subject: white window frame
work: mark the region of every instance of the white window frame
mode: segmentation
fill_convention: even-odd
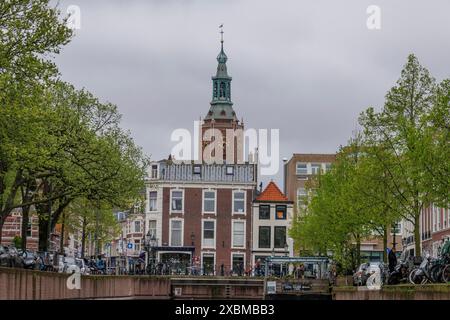
[[[217,230],[217,224],[216,219],[202,219],[201,234],[201,248],[204,249],[214,249],[216,248]],[[215,223],[214,224],[214,241],[213,239],[214,245],[212,246],[205,246],[204,243],[204,222],[206,221]]]
[[[150,164],[150,179],[155,180],[157,180],[159,177],[159,166],[160,165],[152,163],[154,164]],[[156,166],[156,177],[153,177],[153,166]]]
[[[247,194],[246,190],[233,190],[232,193],[232,210],[233,214],[246,215],[246,206]],[[235,210],[235,193],[239,193],[237,192],[245,194],[244,195],[243,201],[244,203],[244,210],[243,212],[239,212]]]
[[[267,251],[275,249],[274,248],[274,241],[272,241],[274,238],[274,230],[273,225],[266,224],[262,224],[257,227],[257,246],[258,250],[263,250]],[[260,247],[260,227],[269,228],[269,247]]]
[[[133,232],[136,233],[141,233],[142,231],[142,221],[140,220],[134,220],[133,223]],[[139,231],[137,231],[136,227],[136,223],[139,223]]]
[[[148,231],[146,232],[150,232],[151,235],[154,235],[155,239],[157,237],[158,221],[159,220],[153,219],[149,219],[148,222]],[[150,227],[150,226],[151,222],[155,222],[154,234],[149,231],[153,229],[151,228]]]
[[[158,211],[158,191],[156,190],[151,190],[151,192],[150,190],[148,194],[149,212],[153,212]],[[150,194],[152,193],[156,193],[155,204],[155,208],[153,211],[150,205],[151,201],[151,199]]]
[[[214,214],[214,216],[217,212],[217,190],[215,189],[203,189],[202,192],[202,213],[207,214]],[[205,206],[204,208],[205,202],[205,192],[213,192],[214,194],[214,211],[205,211]]]
[[[305,200],[309,200],[306,198],[308,197],[308,193],[306,189],[307,188],[302,187],[298,187],[300,188],[297,188],[297,206],[298,208],[303,206],[304,208],[305,204],[300,204],[300,196],[305,197]],[[305,192],[301,194],[300,194],[300,190],[302,190]]]
[[[257,208],[258,208],[258,213],[257,217],[259,221],[268,221],[272,220],[272,208],[273,206],[269,204],[263,203],[261,204],[259,204]],[[261,215],[260,217],[261,211],[261,206],[264,206],[269,207],[269,218],[267,219],[261,219]]]
[[[310,168],[311,168],[310,170],[312,175],[317,175],[321,173],[322,168],[322,164],[320,163],[314,162],[316,163],[311,163]],[[318,172],[314,172],[313,168],[318,168]]]
[[[244,263],[243,268],[243,272],[245,272],[246,268],[246,253],[244,252],[231,252],[230,259],[230,271],[234,270],[233,269],[233,256],[235,255],[239,255],[243,256],[243,261]]]
[[[185,190],[180,188],[172,188],[174,189],[170,189],[170,205],[169,207],[170,211],[168,212],[173,213],[179,213],[184,214],[185,202]],[[178,192],[182,192],[182,209],[180,210],[173,210],[172,207],[172,192],[174,192],[174,191]]]
[[[308,164],[304,162],[298,161],[300,162],[296,162],[296,175],[307,175],[308,173]],[[305,165],[306,167],[306,172],[304,173],[299,173],[298,166],[300,164]]]
[[[169,219],[169,245],[171,246],[175,246],[172,244],[172,221],[181,221],[181,244],[180,246],[176,246],[174,247],[180,247],[184,246],[184,219],[176,218],[173,218]]]
[[[140,239],[134,239],[133,242],[134,240],[133,246],[134,244],[134,251],[136,252],[140,252],[141,250],[141,243]]]
[[[232,219],[231,224],[232,222],[231,229],[231,248],[234,249],[242,249],[242,250],[246,249],[246,220],[242,219]],[[234,244],[234,223],[236,222],[242,222],[244,225],[244,231],[243,238],[244,242],[242,247],[235,247]]]
[[[272,246],[270,247],[274,250],[281,250],[285,248],[286,247],[275,247],[276,239],[276,231],[275,233],[276,228],[285,228],[285,245],[288,244],[288,235],[289,229],[287,225],[273,225],[275,226],[271,227],[271,232],[273,233],[271,236],[272,239],[271,240]],[[273,243],[272,241],[273,239]]]

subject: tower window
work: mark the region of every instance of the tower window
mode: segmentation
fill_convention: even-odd
[[[225,97],[225,84],[226,83],[222,82],[220,84],[220,97],[222,97],[220,98]]]

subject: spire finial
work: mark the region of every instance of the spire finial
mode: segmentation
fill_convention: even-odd
[[[221,40],[221,44],[223,48],[223,41],[224,43],[223,36],[223,32],[224,34],[223,28],[223,24],[222,24],[218,27],[220,28]]]

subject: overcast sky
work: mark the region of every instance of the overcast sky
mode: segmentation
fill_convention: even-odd
[[[170,142],[170,133],[177,128],[193,129],[193,121],[206,115],[211,97],[211,76],[215,73],[217,64],[216,57],[220,49],[218,25],[224,23],[225,52],[228,56],[228,70],[232,78],[232,98],[237,116],[244,119],[245,128],[280,128],[280,157],[289,157],[294,153],[333,153],[348,140],[356,126],[358,114],[369,106],[381,108],[386,92],[396,81],[409,53],[415,53],[421,62],[439,80],[450,77],[450,1],[372,0],[287,1],[237,0],[218,1],[160,0],[125,1],[101,0],[60,0],[60,8],[64,13],[69,5],[77,5],[81,10],[81,29],[75,31],[75,36],[56,59],[64,80],[72,83],[79,88],[84,87],[103,100],[117,104],[123,116],[123,127],[130,130],[136,142],[155,160],[167,157],[174,143]],[[378,5],[381,10],[381,30],[369,30],[366,25],[367,16],[366,10],[369,5]],[[275,178],[281,183],[281,173]]]

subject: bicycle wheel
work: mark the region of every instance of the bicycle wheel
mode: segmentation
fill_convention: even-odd
[[[433,283],[436,283],[441,282],[441,271],[443,267],[442,265],[438,264],[432,267],[430,271],[430,276]]]
[[[446,283],[450,281],[450,264],[447,264],[444,268],[442,272],[442,276],[441,277],[443,282]]]
[[[422,275],[416,275],[416,272],[420,269],[416,268],[411,271],[409,275],[409,282],[413,284],[421,284],[424,280],[425,277]]]

